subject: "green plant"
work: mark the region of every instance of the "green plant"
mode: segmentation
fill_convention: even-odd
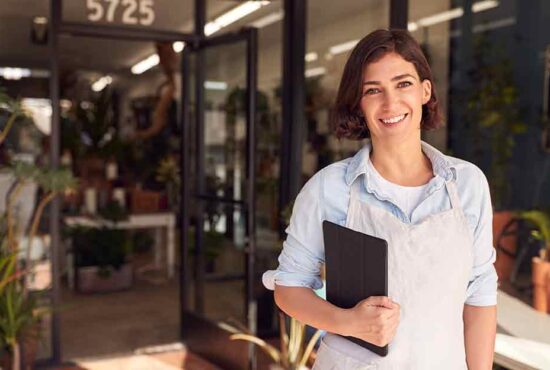
[[[13,99],[2,90],[0,90],[0,109],[8,114],[7,120],[0,133],[0,144],[2,144],[18,118],[26,116],[26,113],[22,107],[19,100]]]
[[[516,217],[524,220],[528,222],[537,228],[530,233],[535,238],[544,242],[545,244],[545,248],[541,250],[541,258],[545,261],[550,261],[550,215],[548,211],[538,210],[530,210],[526,211],[521,211],[516,213]]]
[[[98,228],[77,226],[70,229],[68,233],[72,240],[73,249],[75,256],[75,265],[78,267],[85,267],[98,266],[98,276],[106,277],[110,276],[112,269],[118,270],[127,262],[127,258],[132,250],[132,245],[131,240],[125,230],[114,229],[105,227]]]
[[[108,158],[117,156],[124,146],[118,139],[115,118],[113,108],[113,97],[110,89],[104,89],[98,97],[90,102],[80,102],[75,105],[74,118],[62,122],[68,127],[65,137],[67,141],[63,146],[74,151],[75,156],[82,156]]]
[[[33,265],[31,249],[33,240],[37,233],[39,223],[45,208],[58,194],[76,187],[76,181],[71,172],[66,169],[52,169],[21,162],[14,162],[8,167],[8,171],[12,173],[15,179],[7,193],[6,214],[1,216],[0,249],[0,345],[3,351],[8,348],[12,356],[12,370],[20,369],[20,342],[40,336],[40,331],[37,325],[48,309],[40,308],[35,294],[29,293],[25,278],[27,274],[32,273]],[[19,260],[20,248],[14,218],[14,204],[25,184],[32,181],[36,183],[43,193],[31,217],[32,221],[27,236],[29,241],[26,247],[26,257],[21,264]],[[0,108],[9,115],[0,135],[0,145],[2,145],[12,127],[18,118],[25,115],[19,101],[12,98],[0,91]]]
[[[32,295],[28,295],[24,293],[24,283],[19,279],[14,279],[6,285],[0,297],[0,333],[3,347],[6,346],[11,349],[12,359],[12,370],[19,369],[20,357],[20,345],[21,341],[39,340],[40,332],[38,327],[42,318],[48,311],[44,308],[40,309],[36,297]]]
[[[489,144],[491,164],[490,171],[488,175],[494,207],[498,209],[505,208],[508,204],[510,192],[510,171],[511,161],[515,144],[515,135],[523,133],[527,130],[527,125],[520,119],[519,92],[513,77],[511,59],[501,56],[495,44],[489,41],[486,35],[482,34],[475,39],[473,65],[470,73],[471,87],[467,95],[466,110],[466,124],[469,134],[470,143],[474,150],[474,156],[478,158]],[[480,163],[479,158],[473,162]]]
[[[173,156],[168,156],[161,160],[157,168],[156,173],[156,181],[164,184],[170,207],[175,209],[178,206],[180,189],[181,185],[180,175],[180,171],[179,166]]]
[[[239,326],[240,329],[232,328],[234,332],[230,337],[231,340],[244,340],[255,344],[267,354],[273,361],[277,365],[286,370],[298,370],[307,368],[307,363],[313,351],[315,345],[322,334],[322,330],[317,330],[306,344],[306,325],[291,317],[289,319],[290,327],[288,333],[286,327],[286,318],[285,314],[279,311],[280,339],[280,349],[251,334],[246,328]]]
[[[128,218],[128,212],[125,208],[121,206],[119,202],[112,200],[103,207],[98,210],[98,214],[104,219],[115,223],[129,219]]]
[[[203,232],[204,240],[203,245],[205,246],[204,253],[206,260],[210,262],[215,260],[221,253],[223,249],[225,238],[225,234],[212,230]],[[195,252],[195,231],[193,227],[189,233],[189,253],[194,254]]]

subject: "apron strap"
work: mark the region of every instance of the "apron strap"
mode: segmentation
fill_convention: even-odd
[[[449,195],[451,204],[451,207],[455,209],[461,209],[460,199],[459,198],[458,193],[455,182],[453,181],[446,181],[445,183],[447,191]]]

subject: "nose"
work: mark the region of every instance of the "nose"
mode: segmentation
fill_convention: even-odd
[[[383,109],[387,111],[392,111],[395,106],[398,102],[398,93],[392,90],[387,90],[384,92],[383,99]]]

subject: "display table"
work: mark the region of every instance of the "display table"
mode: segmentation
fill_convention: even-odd
[[[161,269],[162,249],[166,247],[166,273],[169,280],[175,275],[175,231],[176,217],[173,212],[160,212],[158,213],[136,214],[130,214],[128,219],[116,223],[96,217],[84,216],[70,216],[64,217],[64,223],[69,226],[99,227],[103,227],[119,229],[154,229],[155,233],[154,258],[154,268]],[[68,270],[68,276],[71,287],[74,287],[74,269],[69,267]],[[166,236],[165,244],[163,243],[163,232]],[[68,263],[72,264],[72,258],[69,258]]]

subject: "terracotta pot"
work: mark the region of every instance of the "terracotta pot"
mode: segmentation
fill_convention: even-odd
[[[515,259],[497,248],[497,257],[494,265],[500,281],[509,281],[514,264]],[[493,213],[493,238],[495,247],[497,247],[498,239],[506,225],[510,222],[513,217],[513,212],[509,211],[501,211]],[[517,247],[517,234],[514,234],[503,237],[500,242],[500,246],[510,253],[515,255]],[[517,229],[517,225],[513,227]],[[515,232],[515,229],[511,230]]]
[[[533,293],[533,307],[538,311],[546,313],[550,313],[550,262],[544,260],[539,257],[534,257],[532,260],[532,271]]]

